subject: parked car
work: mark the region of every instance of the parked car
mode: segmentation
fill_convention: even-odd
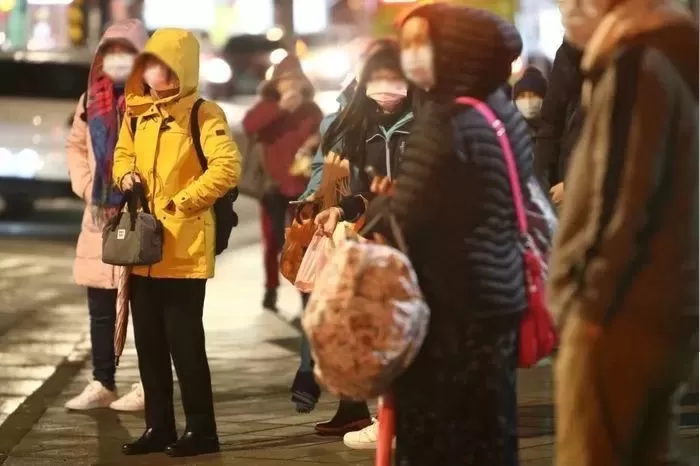
[[[87,84],[91,57],[89,53],[42,51],[14,51],[0,53],[0,74],[3,78],[0,88],[0,195],[5,204],[4,216],[16,218],[28,215],[33,209],[35,201],[39,199],[73,197],[66,160],[65,143],[76,105]]]

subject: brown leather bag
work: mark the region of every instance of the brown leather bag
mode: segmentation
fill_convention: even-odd
[[[348,182],[349,176],[349,166],[348,161],[338,154],[331,152],[325,157],[321,183],[319,189],[314,196],[314,201],[302,203],[297,206],[292,222],[285,230],[285,240],[280,259],[280,273],[294,285],[295,280],[304,255],[316,230],[314,223],[315,216],[321,211],[337,204],[340,198],[349,194]]]

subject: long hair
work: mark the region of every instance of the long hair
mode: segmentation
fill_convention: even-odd
[[[389,69],[397,72],[403,77],[398,46],[395,41],[384,40],[379,43],[370,46],[372,52],[367,58],[355,90],[347,105],[341,111],[325,133],[321,148],[325,155],[334,149],[354,165],[364,166],[366,135],[373,117],[380,110],[375,101],[366,96],[367,83],[370,77],[376,70]],[[408,101],[411,97],[411,91],[409,87]]]

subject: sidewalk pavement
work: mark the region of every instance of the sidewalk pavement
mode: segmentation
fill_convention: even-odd
[[[177,465],[234,464],[251,466],[324,464],[329,465],[372,465],[373,453],[349,450],[337,438],[319,437],[313,434],[313,424],[333,415],[336,403],[332,397],[325,395],[316,410],[308,415],[296,414],[289,398],[289,386],[298,364],[299,333],[285,321],[298,315],[301,305],[298,293],[289,285],[280,290],[283,319],[261,310],[262,279],[260,246],[256,244],[232,251],[219,259],[216,279],[209,282],[205,314],[208,350],[213,378],[219,432],[222,443],[222,454],[173,461],[160,454],[143,457],[122,457],[119,445],[141,433],[144,427],[142,415],[119,414],[104,410],[83,414],[66,412],[62,407],[65,401],[79,392],[91,376],[88,363],[57,397],[46,401],[44,415],[32,426],[15,426],[29,431],[10,452],[4,464],[8,466],[75,465]],[[541,367],[521,373],[519,391],[521,463],[525,466],[551,466],[553,421],[551,399],[552,386],[549,367]],[[117,375],[120,390],[125,391],[138,379],[135,352],[129,341]],[[686,429],[685,451],[697,461],[697,428]],[[87,339],[81,346],[82,357],[87,356]],[[183,418],[178,399],[177,407],[181,430]]]

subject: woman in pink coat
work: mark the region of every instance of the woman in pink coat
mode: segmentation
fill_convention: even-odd
[[[85,410],[108,407],[119,410],[132,411],[142,410],[144,405],[143,392],[140,384],[135,384],[130,393],[119,399],[116,394],[114,340],[119,269],[103,263],[101,259],[101,230],[106,221],[117,212],[121,197],[111,178],[113,155],[124,110],[124,84],[131,70],[135,56],[142,50],[148,37],[142,23],[134,18],[113,23],[105,32],[97,50],[91,67],[87,91],[79,100],[66,146],[72,189],[86,204],[77,245],[73,276],[77,284],[87,287],[87,292],[92,349],[93,381],[77,396],[66,403],[66,408],[73,410]]]

